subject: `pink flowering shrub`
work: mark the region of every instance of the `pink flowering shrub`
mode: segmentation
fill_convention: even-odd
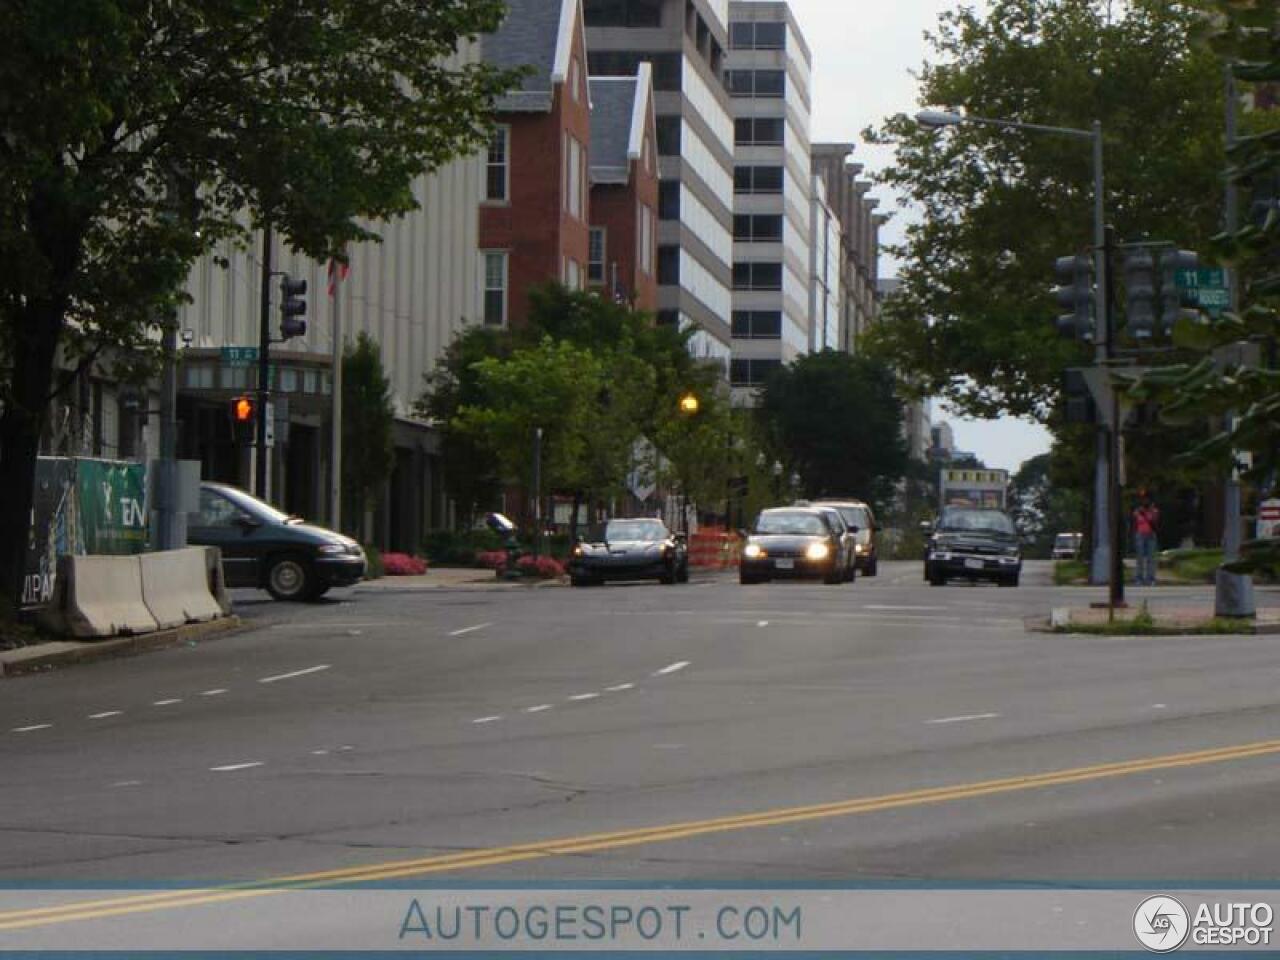
[[[476,565],[481,567],[500,571],[506,566],[507,555],[505,551],[483,551],[476,553],[474,561]]]
[[[527,576],[533,576],[543,579],[552,579],[561,577],[566,573],[563,565],[550,556],[541,556],[523,555],[517,562],[518,568]]]
[[[384,573],[388,576],[411,576],[422,575],[427,572],[427,562],[421,558],[403,553],[383,553],[382,560]]]

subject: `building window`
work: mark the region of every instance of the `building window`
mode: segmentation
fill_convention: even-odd
[[[782,264],[778,262],[735,262],[733,266],[733,286],[735,290],[754,291],[780,291],[782,287]]]
[[[735,145],[783,145],[785,138],[785,120],[781,118],[760,117],[758,118],[740,118],[735,121]]]
[[[663,285],[678,285],[680,281],[680,247],[675,245],[663,245],[658,248],[658,282]]]
[[[584,206],[583,202],[585,151],[580,143],[573,137],[566,133],[565,138],[565,210],[572,216],[582,220]]]
[[[742,387],[755,387],[763,385],[771,374],[781,367],[781,361],[777,359],[759,359],[733,358],[730,364],[730,380],[731,386]]]
[[[732,311],[732,336],[736,339],[762,339],[775,340],[781,338],[782,315],[780,311]]]
[[[587,279],[589,284],[603,284],[605,280],[606,246],[606,232],[605,228],[594,227],[589,232],[589,255]]]
[[[485,252],[483,256],[484,274],[483,300],[484,304],[484,321],[486,325],[495,326],[505,325],[507,321],[507,289],[508,255],[504,252]]]
[[[681,183],[676,180],[662,180],[659,186],[659,218],[665,220],[679,220],[681,208]]]
[[[664,309],[657,311],[656,322],[658,326],[669,326],[678,328],[679,322],[679,311],[674,309]]]
[[[734,240],[746,242],[781,242],[783,233],[783,219],[781,215],[734,215]]]
[[[569,83],[571,98],[575,103],[580,102],[579,77],[579,65],[576,57],[571,58],[569,77]]]
[[[654,90],[678,92],[682,89],[683,54],[653,51],[603,51],[593,50],[588,53],[588,73],[592,76],[611,76],[634,77],[641,62],[648,62],[652,65]]]
[[[737,166],[734,171],[734,189],[736,194],[780,194],[783,190],[783,168],[779,166]]]
[[[681,152],[681,116],[661,116],[657,118],[656,123],[658,150],[659,154],[665,156],[679,156]]]
[[[730,49],[781,50],[786,48],[786,24],[771,22],[737,22],[730,24]]]
[[[629,27],[661,27],[662,0],[584,0],[584,18],[587,27],[606,26]]]
[[[570,290],[576,291],[582,289],[582,276],[580,264],[575,260],[571,258],[566,258],[564,264],[564,282],[566,287]]]
[[[509,147],[510,127],[498,126],[493,132],[488,149],[486,191],[486,201],[506,202],[508,198]]]
[[[652,208],[640,203],[638,207],[637,228],[638,257],[640,268],[645,274],[652,275],[653,271],[653,256],[655,237],[653,214]]]
[[[785,96],[785,70],[727,70],[724,74],[726,88],[732,97],[779,98]]]

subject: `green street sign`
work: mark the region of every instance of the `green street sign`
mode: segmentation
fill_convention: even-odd
[[[220,351],[222,364],[229,367],[247,367],[255,365],[258,361],[258,346],[223,346]]]
[[[1219,267],[1203,267],[1196,270],[1183,270],[1177,271],[1175,280],[1177,287],[1185,289],[1202,289],[1206,288],[1226,290],[1227,285],[1225,270]]]

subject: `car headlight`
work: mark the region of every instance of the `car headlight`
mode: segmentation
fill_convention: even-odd
[[[579,543],[578,545],[574,545],[571,552],[573,557],[581,557],[585,554],[584,548]]]
[[[806,550],[806,557],[811,560],[822,560],[827,558],[830,553],[830,549],[826,544],[820,543],[815,543],[808,546]]]
[[[861,554],[865,552],[867,548],[861,543],[857,543],[855,546],[855,553]]]
[[[766,555],[764,550],[760,545],[753,543],[749,543],[744,549],[743,553],[745,557],[753,559],[759,558]]]
[[[340,543],[327,543],[318,547],[317,552],[322,555],[344,555],[348,553],[348,548],[346,544]]]

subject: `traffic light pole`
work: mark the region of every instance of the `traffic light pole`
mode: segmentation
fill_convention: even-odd
[[[254,447],[256,451],[255,465],[254,494],[265,501],[268,497],[267,482],[267,427],[269,391],[270,312],[270,287],[272,275],[273,233],[269,222],[263,226],[263,239],[260,332],[258,361],[257,412]]]
[[[1094,198],[1095,303],[1095,363],[1104,370],[1111,355],[1113,336],[1109,296],[1109,260],[1105,222],[1104,157],[1101,122],[1094,120],[1092,127]],[[1089,581],[1097,586],[1114,580],[1113,554],[1119,554],[1118,546],[1113,552],[1112,517],[1118,506],[1113,504],[1112,466],[1118,444],[1113,441],[1113,431],[1118,434],[1118,423],[1111,431],[1100,421],[1096,440],[1093,543]],[[1103,377],[1107,396],[1101,405],[1114,410],[1116,397],[1108,377]]]

